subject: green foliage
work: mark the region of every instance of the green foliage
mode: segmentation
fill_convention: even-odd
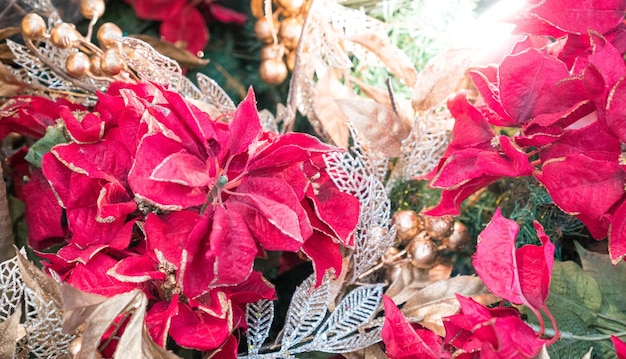
[[[391,203],[391,212],[394,213],[399,210],[412,210],[418,213],[425,207],[434,206],[438,202],[440,195],[440,191],[435,189],[427,188],[427,181],[411,180],[407,181],[397,181],[393,186],[389,194],[389,196]]]
[[[49,126],[46,130],[46,134],[42,138],[37,141],[30,147],[26,156],[25,157],[26,160],[37,167],[41,168],[41,162],[43,155],[50,151],[51,148],[56,145],[62,143],[66,143],[67,141],[62,131],[58,128],[54,126]]]
[[[626,289],[626,263],[622,262],[615,266],[611,262],[608,255],[588,251],[576,243],[576,248],[581,260],[582,267],[571,261],[554,263],[550,289],[550,296],[547,303],[549,309],[553,314],[559,326],[559,330],[575,336],[575,338],[566,338],[558,341],[547,350],[552,358],[580,358],[592,345],[595,358],[616,358],[615,353],[610,340],[594,340],[594,336],[626,331],[626,303],[623,299],[623,294]]]

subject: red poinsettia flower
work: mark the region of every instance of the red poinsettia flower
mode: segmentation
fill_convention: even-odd
[[[486,119],[476,108],[467,101],[465,94],[460,93],[448,102],[448,108],[456,120],[453,131],[453,138],[437,167],[427,177],[431,178],[430,187],[443,189],[442,197],[438,205],[426,213],[430,215],[459,214],[461,202],[479,189],[488,185],[505,176],[514,177],[532,174],[532,170],[527,155],[506,136],[495,136]]]
[[[193,2],[185,0],[125,0],[132,5],[137,17],[144,19],[161,21],[160,34],[162,38],[194,54],[199,54],[206,46],[209,40],[209,31],[206,22],[207,17],[225,23],[234,23],[242,26],[246,20],[246,15],[223,6],[214,1]]]
[[[470,298],[457,294],[457,298],[461,305],[461,312],[452,316],[443,318],[446,335],[444,342],[448,350],[453,351],[453,357],[466,359],[475,358],[535,358],[547,340],[539,338],[528,324],[523,321],[519,312],[511,307],[486,308]]]
[[[354,229],[359,216],[359,203],[357,199],[338,190],[325,169],[323,154],[337,150],[305,134],[279,135],[262,131],[252,91],[234,112],[230,123],[217,122],[178,94],[151,84],[125,84],[113,83],[106,94],[101,94],[93,112],[56,107],[60,125],[64,125],[68,143],[55,145],[41,160],[42,170],[33,172],[31,182],[24,188],[32,242],[40,249],[55,243],[66,243],[56,254],[42,254],[48,268],[58,273],[63,280],[83,290],[110,296],[138,288],[146,293],[150,301],[146,320],[152,337],[163,346],[169,336],[181,346],[211,351],[233,340],[231,335],[236,328],[245,326],[245,307],[248,302],[276,297],[273,288],[252,267],[254,259],[266,250],[302,252],[312,259],[319,283],[328,270],[341,271],[341,246],[352,246]],[[40,207],[42,198],[50,207]]]
[[[391,359],[417,359],[422,358],[435,359],[442,358],[443,350],[442,338],[433,332],[416,324],[410,324],[402,312],[398,309],[393,301],[390,297],[383,295],[383,301],[385,312],[385,320],[381,335],[386,347],[386,354]]]

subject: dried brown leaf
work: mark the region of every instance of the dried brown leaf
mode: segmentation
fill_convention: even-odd
[[[3,171],[0,166],[0,263],[12,258],[15,254],[14,247],[14,238],[12,222],[9,210],[9,207],[6,190],[6,184],[3,178]],[[0,83],[0,93],[2,90],[2,86]]]
[[[313,101],[313,107],[315,115],[332,141],[339,147],[347,148],[349,139],[349,131],[347,123],[348,119],[340,106],[336,101],[337,98],[344,98],[350,95],[350,91],[338,79],[337,75],[334,71],[329,70],[318,80],[315,86],[315,95]]]
[[[390,107],[380,104],[373,100],[354,96],[353,98],[347,99],[336,100],[353,127],[359,132],[368,143],[372,150],[378,151],[389,157],[399,157],[401,154],[401,148],[402,142],[409,134],[409,128]]]
[[[159,347],[150,337],[144,324],[146,308],[148,301],[146,295],[139,290],[135,290],[108,298],[97,295],[82,292],[66,284],[62,289],[64,303],[66,307],[66,314],[64,318],[64,331],[72,331],[81,326],[85,329],[82,334],[82,344],[80,350],[74,358],[79,359],[95,359],[96,352],[99,348],[103,334],[114,324],[116,318],[125,315],[125,327],[114,354],[115,358],[177,359],[176,355]]]
[[[449,278],[452,271],[452,263],[448,262],[439,262],[429,270],[416,268],[408,262],[402,264],[400,275],[396,279],[387,290],[385,294],[394,300],[397,306],[404,303],[422,289],[435,282]]]
[[[178,62],[181,67],[189,69],[196,69],[204,66],[208,64],[209,60],[200,58],[188,51],[180,48],[171,43],[152,36],[140,34],[132,35],[131,36],[147,43],[160,53]]]
[[[21,314],[21,309],[19,306],[16,311],[5,321],[0,323],[0,358],[13,358],[15,355],[16,343],[18,339],[18,328],[20,324]]]
[[[63,328],[64,332],[69,333],[73,332],[90,316],[97,306],[99,304],[107,300],[107,297],[95,294],[87,293],[76,288],[68,284],[63,284],[61,288],[61,295],[64,309]]]
[[[259,19],[265,16],[264,11],[264,0],[251,0],[250,3],[251,12],[254,17],[258,19]]]
[[[0,64],[0,97],[9,97],[14,96],[18,94],[28,87],[28,84],[22,82],[15,76],[11,72],[4,64]]]
[[[352,275],[353,270],[351,264],[352,258],[351,254],[344,257],[342,261],[342,267],[341,272],[335,279],[331,280],[330,284],[329,295],[329,303],[328,308],[329,312],[333,312],[338,304],[338,297],[340,293],[344,293],[347,286],[349,284],[346,280],[348,274]]]
[[[407,127],[411,127],[413,123],[413,111],[410,102],[403,98],[394,97],[394,105],[392,102],[388,89],[383,89],[368,84],[355,77],[350,76],[350,81],[358,85],[365,95],[379,103],[391,108],[395,108],[399,117]]]
[[[37,267],[25,257],[17,250],[15,250],[20,273],[25,286],[27,287],[39,295],[44,302],[53,302],[56,308],[60,310],[63,309],[61,295],[60,284]]]
[[[496,302],[501,299],[490,293],[480,278],[473,276],[458,276],[433,283],[418,291],[406,302],[402,309],[403,313],[408,317],[413,318],[419,318],[419,324],[433,331],[441,336],[445,336],[445,330],[443,326],[442,318],[457,313],[460,308],[456,295],[458,293],[468,297],[471,297],[482,304],[490,304]]]
[[[389,68],[392,73],[402,80],[408,86],[412,87],[416,84],[417,78],[417,72],[410,58],[401,50],[392,44],[386,36],[374,33],[366,33],[353,36],[347,39],[364,47],[373,53]]]
[[[425,111],[433,107],[441,104],[451,94],[457,91],[466,71],[470,65],[476,53],[475,49],[467,48],[462,49],[450,49],[436,56],[430,60],[426,66],[418,75],[416,84],[413,91],[412,100],[412,107],[415,112]]]
[[[382,349],[378,342],[366,348],[356,351],[348,353],[342,353],[341,355],[347,359],[388,359],[388,357]]]
[[[9,27],[7,27],[0,29],[0,41],[6,39],[19,33],[20,33],[20,31],[19,27],[11,26]]]
[[[0,46],[0,61],[4,64],[11,64],[14,62],[15,56],[6,43],[1,43]]]

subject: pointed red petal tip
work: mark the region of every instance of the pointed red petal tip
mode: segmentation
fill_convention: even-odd
[[[389,296],[383,295],[383,301],[385,312],[385,321],[383,326],[381,335],[386,347],[386,354],[391,359],[417,359],[422,358],[433,359],[437,359],[441,357],[443,345],[442,338],[433,332],[427,329],[415,328],[409,323],[404,315]]]
[[[503,217],[498,207],[491,221],[479,236],[479,240],[473,262],[476,272],[488,288],[497,295],[515,304],[524,304],[535,310],[544,309],[549,292],[549,287],[553,264],[555,247],[548,239],[540,225],[537,224],[538,232],[543,244],[541,246],[526,245],[516,250],[515,242],[519,228],[515,221]]]

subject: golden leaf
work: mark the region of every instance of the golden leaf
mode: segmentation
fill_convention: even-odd
[[[264,7],[264,0],[251,0],[250,3],[251,12],[254,17],[258,19],[262,18],[265,16]]]
[[[360,350],[354,352],[346,353],[341,353],[341,355],[347,359],[388,359],[388,357],[382,349],[379,343],[377,343],[370,346]]]
[[[366,33],[352,36],[347,39],[364,47],[373,53],[388,67],[390,71],[404,82],[408,86],[413,87],[417,80],[417,72],[410,58],[402,51],[391,43],[388,38],[379,34],[371,33]]]
[[[8,68],[4,65],[0,64],[0,97],[9,97],[14,96],[18,94],[28,87],[28,84],[21,82],[17,77],[12,74]]]
[[[316,118],[320,121],[324,129],[336,146],[343,148],[347,148],[349,139],[349,131],[347,123],[348,119],[339,105],[336,101],[337,98],[344,98],[350,95],[349,89],[342,84],[333,70],[328,70],[317,82],[315,86],[315,95],[313,101],[313,107]]]
[[[474,299],[482,304],[490,304],[498,301],[501,299],[490,293],[480,278],[473,276],[458,276],[444,280],[435,282],[414,293],[402,308],[403,313],[408,317],[415,318],[420,318],[419,324],[433,331],[441,336],[445,335],[442,318],[457,313],[460,308],[460,305],[456,297],[457,293]]]
[[[438,55],[431,59],[423,70],[419,73],[412,97],[412,107],[415,112],[425,111],[433,107],[441,104],[450,94],[454,93],[459,89],[465,73],[476,53],[475,49],[466,48],[464,49],[450,49]]]
[[[147,43],[160,53],[178,62],[181,67],[189,69],[194,69],[202,67],[208,64],[210,60],[200,58],[188,51],[180,48],[169,42],[147,35],[138,34],[131,36]]]
[[[121,335],[113,358],[179,359],[176,355],[159,347],[151,338],[144,323],[148,301],[146,295],[141,291],[137,289],[108,298],[97,295],[82,292],[72,286],[64,285],[62,290],[66,313],[64,319],[64,330],[69,331],[77,330],[80,325],[83,329],[80,349],[74,359],[93,359],[100,346],[103,334],[115,323],[116,318],[122,316],[125,318],[117,325],[126,324]]]
[[[63,308],[62,304],[60,284],[37,267],[25,257],[17,250],[15,250],[20,273],[25,286],[32,290],[41,297],[44,302],[53,302],[56,308]]]
[[[430,269],[423,269],[417,268],[405,261],[401,266],[401,271],[396,279],[387,290],[385,294],[394,300],[396,305],[400,305],[408,300],[419,291],[432,283],[449,278],[452,271],[452,263],[448,262],[442,262],[438,263]]]
[[[16,311],[9,317],[5,321],[0,323],[0,358],[11,358],[15,357],[16,343],[18,339],[18,328],[20,324],[21,314],[21,307],[18,307]]]
[[[9,26],[11,27],[7,27],[0,29],[0,40],[4,40],[19,33],[20,33],[20,31],[19,27]]]
[[[392,99],[388,90],[373,86],[366,83],[357,78],[350,76],[350,81],[358,85],[365,95],[379,103],[391,108],[395,108],[399,117],[407,126],[411,127],[413,123],[413,111],[409,102],[409,101],[403,98],[394,97],[394,104],[392,104]]]
[[[401,149],[402,141],[408,136],[410,129],[391,108],[378,103],[373,100],[354,96],[349,99],[336,100],[343,112],[349,120],[351,125],[359,132],[368,143],[372,150],[378,151],[389,157],[399,157],[401,154]]]

